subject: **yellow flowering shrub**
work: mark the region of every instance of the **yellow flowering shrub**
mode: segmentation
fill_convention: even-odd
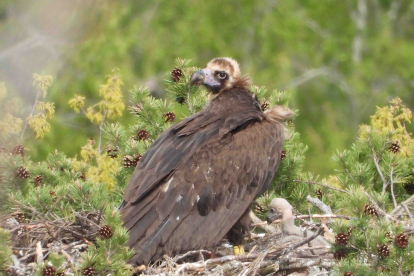
[[[97,155],[96,160],[98,164],[97,166],[91,166],[87,172],[86,177],[95,183],[100,183],[104,185],[109,190],[113,190],[115,186],[115,180],[113,176],[117,171],[121,168],[117,159],[109,157],[108,155]]]
[[[359,134],[361,138],[366,137],[369,132],[373,130],[377,131],[381,134],[385,134],[390,133],[393,141],[397,140],[401,146],[400,151],[402,155],[409,156],[412,148],[414,146],[414,142],[411,136],[411,133],[408,133],[406,127],[406,123],[411,123],[412,114],[411,110],[404,105],[399,97],[398,97],[390,101],[391,105],[382,107],[377,107],[376,113],[371,117],[371,126],[363,125],[360,128]]]
[[[13,116],[10,114],[6,114],[2,120],[0,122],[0,129],[2,130],[0,133],[1,137],[3,137],[3,139],[6,135],[13,134],[17,134],[21,132],[22,128],[22,120]]]
[[[77,113],[79,113],[82,108],[84,107],[85,103],[85,97],[75,94],[75,97],[73,99],[69,100],[69,104],[72,109]]]
[[[39,102],[36,106],[36,110],[41,111],[43,112],[44,116],[48,119],[54,118],[53,117],[55,113],[54,103],[45,102]]]
[[[87,179],[95,183],[103,184],[109,190],[113,190],[115,185],[115,180],[112,175],[117,172],[121,168],[119,162],[116,158],[112,158],[105,154],[100,154],[98,150],[94,147],[96,143],[92,140],[89,140],[87,144],[81,148],[80,156],[84,159],[84,162],[74,160],[74,166],[75,170],[80,171],[84,169],[89,164],[86,174]]]
[[[107,117],[113,119],[122,116],[122,113],[125,108],[125,105],[123,101],[123,96],[120,88],[123,84],[122,80],[118,73],[120,69],[114,69],[111,75],[106,75],[107,83],[101,86],[99,90],[99,94],[103,97],[107,112]]]
[[[95,145],[95,141],[90,139],[86,145],[82,147],[81,146],[81,151],[80,153],[82,158],[87,162],[88,162],[96,158],[99,153],[93,146]]]
[[[47,121],[47,119],[45,115],[41,114],[37,114],[33,116],[29,116],[27,120],[30,127],[35,133],[36,134],[36,138],[43,138],[46,134],[50,132],[50,125]]]
[[[107,80],[106,84],[101,85],[99,89],[99,94],[102,98],[102,100],[95,104],[86,108],[85,114],[88,119],[93,123],[97,125],[101,124],[106,118],[113,119],[121,116],[125,108],[121,87],[123,84],[121,77],[119,74],[119,69],[114,69],[111,74],[106,76]],[[70,107],[76,112],[80,112],[83,108],[85,104],[85,97],[75,95],[69,102]]]
[[[52,76],[42,76],[38,74],[34,73],[33,76],[34,81],[33,82],[33,86],[35,86],[38,90],[42,92],[43,96],[43,98],[45,98],[47,94],[47,89],[52,85],[53,81],[53,80]]]

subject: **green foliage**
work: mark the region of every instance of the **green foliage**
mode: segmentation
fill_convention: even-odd
[[[134,118],[133,123],[128,126],[120,122],[108,123],[106,118],[119,116],[124,108],[120,74],[116,70],[108,78],[107,83],[100,88],[101,101],[89,107],[96,108],[93,119],[88,117],[88,111],[83,111],[91,124],[98,124],[99,144],[92,138],[78,150],[80,157],[69,158],[61,152],[50,153],[44,161],[34,163],[28,156],[14,153],[15,142],[9,139],[0,155],[1,191],[4,197],[10,193],[5,207],[10,211],[21,211],[28,221],[48,220],[53,221],[56,217],[63,218],[69,223],[75,223],[79,214],[86,212],[102,215],[102,220],[98,220],[98,226],[108,225],[114,234],[109,238],[98,237],[81,256],[82,261],[68,268],[63,256],[58,252],[51,253],[45,263],[35,267],[38,275],[47,264],[59,270],[69,269],[76,275],[81,275],[85,268],[93,267],[98,274],[130,275],[131,267],[127,263],[133,252],[125,246],[129,236],[124,228],[117,208],[122,201],[122,193],[139,159],[158,136],[176,121],[197,112],[206,104],[208,97],[205,88],[189,86],[190,75],[198,68],[191,67],[189,61],[176,59],[176,70],[181,70],[181,76],[178,80],[166,75],[166,87],[168,99],[158,99],[152,96],[147,88],[135,86],[129,93],[130,102],[128,108]],[[271,187],[257,202],[265,211],[257,214],[263,217],[270,200],[274,197],[284,197],[301,213],[318,211],[305,199],[309,195],[318,195],[323,202],[331,207],[334,212],[352,216],[351,221],[337,221],[331,226],[336,233],[347,233],[350,225],[353,229],[346,245],[333,244],[333,250],[345,251],[346,257],[333,269],[338,273],[350,271],[371,275],[380,271],[385,275],[393,275],[397,272],[404,273],[413,269],[414,259],[408,252],[414,251],[414,242],[410,236],[407,247],[401,248],[386,236],[387,231],[394,236],[403,233],[406,214],[399,212],[399,218],[390,219],[386,214],[398,209],[399,204],[409,197],[404,188],[407,183],[413,180],[413,140],[406,127],[411,118],[411,111],[398,99],[394,99],[390,106],[377,109],[370,125],[361,125],[357,141],[349,149],[335,154],[333,160],[338,169],[335,174],[319,181],[319,176],[303,172],[307,147],[301,142],[299,133],[294,126],[299,111],[285,125],[287,132],[281,164]],[[269,93],[266,88],[253,86],[251,90],[256,93],[264,110],[275,105],[289,106],[292,94],[275,90]],[[68,103],[74,111],[79,113],[89,101],[88,97],[76,96]],[[52,113],[53,106],[46,103],[39,103],[38,111],[44,114]],[[380,256],[378,249],[385,244],[391,252],[388,257]],[[29,172],[29,178],[21,178],[17,172],[22,167]],[[19,135],[11,128],[7,137]],[[40,175],[43,183],[35,182]],[[392,148],[398,139],[398,148]],[[367,212],[368,204],[371,210],[374,214]],[[96,114],[102,115],[98,121]]]
[[[58,149],[72,156],[88,137],[94,136],[96,130],[89,127],[88,120],[73,115],[67,103],[75,93],[89,99],[86,106],[100,101],[99,90],[103,76],[116,66],[120,68],[127,88],[153,83],[150,91],[159,97],[165,89],[162,73],[173,69],[175,56],[195,58],[194,64],[204,64],[213,57],[230,56],[239,61],[242,67],[242,72],[250,74],[256,84],[264,85],[270,89],[287,90],[292,94],[291,106],[300,110],[300,116],[294,121],[302,142],[310,147],[305,155],[313,160],[304,164],[306,169],[326,176],[334,172],[334,163],[325,161],[338,149],[349,148],[357,135],[358,125],[369,122],[369,116],[375,112],[375,105],[382,106],[397,94],[413,109],[413,97],[411,80],[414,75],[413,63],[414,57],[412,38],[414,28],[411,18],[412,8],[410,0],[392,1],[387,0],[369,1],[288,1],[277,3],[270,1],[210,1],[201,5],[194,1],[155,1],[130,0],[121,2],[104,0],[97,5],[89,5],[82,2],[61,7],[57,4],[65,1],[43,0],[29,3],[17,1],[2,1],[0,12],[0,29],[4,37],[11,37],[11,41],[21,41],[27,32],[19,21],[20,16],[7,16],[7,9],[27,12],[29,18],[44,18],[41,7],[57,11],[43,23],[32,24],[37,31],[44,34],[51,29],[55,38],[57,30],[44,26],[63,25],[62,37],[70,41],[71,47],[64,47],[62,56],[65,66],[61,68],[53,55],[48,64],[37,71],[45,70],[58,77],[50,91],[50,95],[58,108],[58,119],[50,122],[56,131],[46,136],[47,145],[39,143],[28,144],[35,159],[46,157],[51,150]],[[3,75],[12,92],[20,92],[12,78],[7,78],[13,71],[11,67]],[[365,23],[362,27],[358,24],[360,16],[358,2],[366,3],[366,12],[362,18]],[[0,45],[9,50],[9,41],[2,39]],[[72,141],[76,146],[60,143],[63,138]],[[56,47],[45,42],[44,49]],[[132,123],[128,119],[122,118],[122,124]],[[34,46],[36,55],[41,50]],[[65,118],[66,124],[59,123]]]
[[[11,263],[11,259],[12,251],[11,247],[12,245],[10,239],[9,233],[8,231],[1,228],[0,229],[0,275],[6,275],[6,271],[8,267]]]

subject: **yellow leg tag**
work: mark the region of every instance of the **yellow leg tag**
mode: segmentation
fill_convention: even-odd
[[[240,246],[233,246],[233,249],[234,255],[244,255],[245,253],[243,245],[238,245]]]

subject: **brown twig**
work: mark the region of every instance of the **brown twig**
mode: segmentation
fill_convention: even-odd
[[[295,216],[295,219],[303,219],[311,217],[314,218],[333,218],[350,220],[352,218],[349,216],[344,215],[328,214],[322,215],[318,214],[314,214],[312,215],[303,215]],[[281,222],[281,220],[276,220],[272,222],[272,224]],[[256,224],[252,224],[253,227],[261,225],[258,223],[254,223]],[[263,224],[267,224],[267,222],[260,222]]]
[[[396,198],[395,197],[394,192],[394,188],[393,175],[394,167],[391,167],[390,178],[390,184],[391,194],[394,206],[395,209],[397,206]]]
[[[188,263],[178,266],[178,271],[177,269],[176,274],[183,272],[195,271],[200,272],[205,270],[210,267],[214,267],[221,264],[226,263],[233,261],[246,262],[252,262],[258,258],[262,258],[262,260],[276,260],[303,245],[307,244],[318,236],[323,232],[323,228],[319,228],[313,235],[296,244],[292,244],[284,248],[280,248],[280,246],[273,246],[261,254],[242,255],[232,256],[226,256],[218,258],[212,259],[202,262],[192,263]]]

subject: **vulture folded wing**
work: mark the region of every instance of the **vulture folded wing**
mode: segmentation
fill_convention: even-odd
[[[131,261],[139,263],[146,263],[161,257],[165,254],[178,254],[188,250],[206,247],[219,241],[239,219],[254,199],[264,192],[269,186],[280,161],[283,139],[283,127],[280,123],[267,120],[252,113],[247,112],[237,117],[214,120],[208,125],[197,125],[197,118],[182,125],[177,124],[163,134],[154,144],[140,166],[136,170],[125,195],[126,204],[122,211],[126,228],[130,230],[130,239],[128,245],[136,249],[135,254]],[[191,133],[180,136],[180,131]],[[188,131],[196,127],[197,131]]]

